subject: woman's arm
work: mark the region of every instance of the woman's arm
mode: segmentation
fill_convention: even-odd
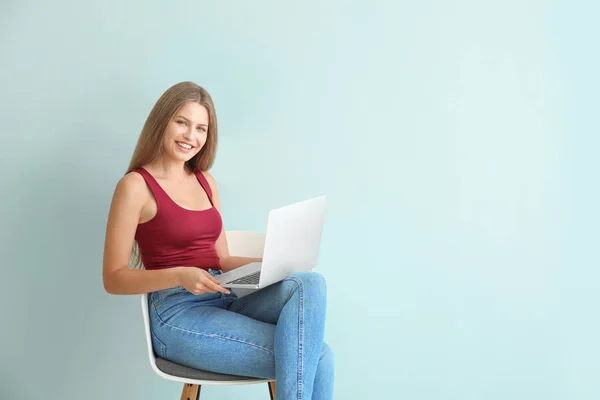
[[[215,244],[216,250],[220,259],[220,265],[223,271],[226,272],[244,265],[254,262],[261,262],[262,258],[231,256],[229,253],[224,227],[223,227],[219,237]],[[210,173],[205,171],[203,172],[209,183],[213,197],[213,204],[220,213],[220,203],[218,191],[215,180]]]
[[[153,271],[129,269],[129,264],[136,230],[144,204],[149,195],[147,186],[142,176],[132,172],[123,177],[117,184],[112,200],[107,223],[104,249],[103,266],[103,281],[105,290],[112,294],[140,294],[181,285],[180,280],[181,267]]]

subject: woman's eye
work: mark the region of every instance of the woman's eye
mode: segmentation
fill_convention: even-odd
[[[206,129],[202,127],[197,128],[197,130],[201,132],[206,132]]]
[[[177,121],[177,123],[181,125],[184,125],[187,124],[183,121]]]

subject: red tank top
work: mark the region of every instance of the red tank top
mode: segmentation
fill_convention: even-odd
[[[157,213],[152,219],[144,223],[138,224],[135,237],[139,247],[142,262],[147,270],[168,268],[182,266],[192,266],[204,269],[220,269],[220,260],[215,248],[215,243],[222,230],[222,220],[219,212],[214,206],[210,187],[204,175],[199,171],[194,172],[200,184],[206,192],[212,207],[201,211],[188,210],[176,204],[168,195],[149,172],[142,168],[133,170],[142,175],[153,194],[157,205]]]

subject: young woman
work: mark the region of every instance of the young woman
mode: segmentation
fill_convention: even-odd
[[[323,341],[326,307],[326,285],[322,276],[313,272],[294,273],[282,281],[241,298],[221,286],[214,276],[260,259],[230,256],[222,223],[218,190],[214,179],[208,171],[215,158],[217,143],[217,120],[214,105],[208,92],[192,82],[182,82],[171,87],[161,96],[149,114],[139,138],[127,174],[117,183],[109,212],[104,250],[103,279],[106,292],[113,294],[135,294],[148,293],[153,347],[158,356],[185,366],[222,373],[272,379],[277,381],[277,399],[332,399],[334,364],[332,351]]]

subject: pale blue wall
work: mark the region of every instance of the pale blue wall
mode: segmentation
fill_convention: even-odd
[[[181,387],[153,375],[146,357],[138,297],[108,296],[101,286],[101,264],[105,223],[112,191],[127,165],[146,115],[165,88],[181,80],[194,80],[212,92],[220,121],[221,146],[213,172],[219,183],[227,228],[264,230],[268,209],[324,192],[330,196],[320,269],[330,282],[327,339],[337,356],[336,399],[600,399],[599,244],[599,69],[597,3],[577,1],[395,1],[263,2],[135,1],[57,2],[5,1],[0,5],[1,248],[0,399],[177,399]],[[266,399],[266,387],[206,388],[205,398]]]

